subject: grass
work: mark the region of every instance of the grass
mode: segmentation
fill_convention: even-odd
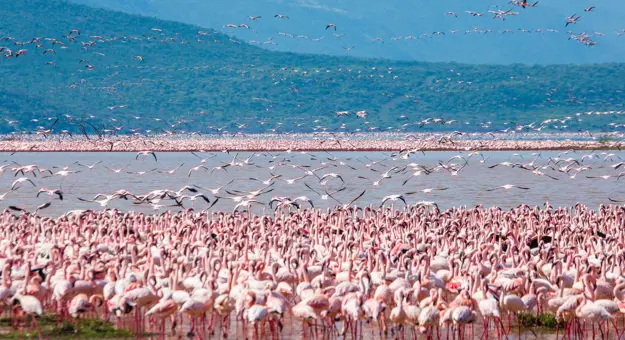
[[[37,322],[39,323],[40,327],[49,326],[55,326],[56,324],[56,316],[53,314],[48,314],[37,318]],[[1,328],[10,327],[12,326],[13,319],[9,317],[2,317],[4,318],[0,318],[0,326]],[[30,324],[30,317],[28,320],[28,324]]]
[[[60,327],[56,327],[56,316],[52,314],[45,315],[37,319],[39,325],[41,329],[43,337],[51,339],[112,339],[131,338],[136,337],[134,333],[128,330],[115,328],[112,323],[103,321],[98,319],[91,319],[85,318],[81,319],[79,325],[71,322],[64,322]],[[24,330],[15,331],[11,329],[12,321],[10,318],[2,318],[0,321],[0,339],[20,339],[37,338],[37,333]],[[23,328],[30,329],[30,321]],[[2,332],[5,330],[12,330],[9,332]]]
[[[546,328],[555,329],[557,326],[561,328],[565,325],[562,322],[558,323],[555,315],[548,313],[544,313],[539,315],[537,320],[536,314],[530,313],[519,313],[518,318],[519,322],[521,323],[522,327],[537,327],[535,326]]]

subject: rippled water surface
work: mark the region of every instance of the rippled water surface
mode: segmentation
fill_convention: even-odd
[[[64,193],[64,201],[54,198],[50,207],[41,212],[50,215],[56,215],[75,209],[103,209],[99,204],[79,201],[77,197],[90,199],[98,193],[110,194],[119,189],[126,189],[138,195],[159,189],[179,189],[185,185],[194,185],[214,189],[235,179],[217,194],[222,197],[212,210],[231,211],[236,204],[226,190],[250,191],[264,188],[264,183],[249,178],[266,180],[273,174],[282,176],[269,188],[274,190],[256,199],[267,204],[273,196],[288,196],[292,198],[303,195],[311,199],[316,207],[325,208],[339,204],[330,198],[325,200],[306,187],[305,183],[321,194],[324,189],[332,192],[342,187],[341,179],[331,179],[324,186],[316,176],[309,176],[288,184],[284,179],[293,179],[306,175],[305,171],[325,167],[314,172],[320,177],[328,173],[337,173],[344,179],[345,189],[333,196],[342,203],[347,203],[364,191],[364,196],[354,204],[379,206],[385,195],[418,192],[404,197],[410,205],[423,200],[436,202],[441,208],[452,206],[494,205],[509,208],[522,204],[541,205],[546,201],[555,206],[568,206],[581,202],[595,208],[600,204],[610,203],[608,198],[625,199],[625,177],[618,181],[615,176],[607,179],[587,178],[587,176],[618,175],[625,167],[612,168],[625,154],[620,152],[602,153],[597,151],[592,158],[582,157],[591,152],[544,152],[537,154],[530,152],[484,152],[483,156],[473,155],[456,177],[438,164],[456,164],[457,169],[466,162],[453,156],[462,155],[466,158],[469,153],[447,152],[413,153],[408,159],[394,158],[388,153],[354,152],[332,153],[280,153],[264,154],[242,153],[237,154],[217,153],[198,154],[207,160],[204,165],[210,170],[201,169],[188,175],[189,169],[201,164],[199,158],[190,153],[157,153],[158,161],[151,157],[135,159],[135,153],[20,153],[12,155],[4,154],[5,164],[15,162],[22,165],[35,164],[43,169],[62,170],[54,167],[69,166],[69,170],[80,171],[66,177],[58,176],[44,178],[48,173],[26,175],[36,184],[22,183],[18,190],[9,193],[0,203],[3,209],[11,205],[31,210],[51,199],[45,194],[36,197],[39,188],[61,188]],[[154,207],[146,204],[134,205],[131,201],[115,200],[109,203],[108,208],[152,212]],[[501,162],[528,164],[533,161],[539,170],[558,179],[535,175],[529,170],[502,166],[488,167]],[[23,175],[14,176],[10,168],[18,166],[12,163],[2,174],[2,193],[10,190],[12,181]],[[402,185],[415,171],[416,163],[429,168],[440,167],[429,175],[421,174]],[[570,163],[572,170],[584,165],[591,168],[570,179],[576,170],[565,173],[557,169]],[[486,191],[503,184],[513,184],[530,188],[526,190],[517,189]],[[196,202],[184,201],[185,207],[206,208],[207,204],[199,198]],[[377,187],[372,184],[393,167],[398,167],[389,172],[390,178],[381,180]],[[220,170],[210,172],[212,168],[227,163],[239,163]],[[427,188],[449,188],[428,194],[419,191]],[[98,161],[103,161],[92,169],[80,166],[74,162],[90,165]],[[270,207],[258,204],[253,207],[254,213]],[[214,196],[211,192],[199,189],[213,202]],[[118,174],[104,167],[115,169],[128,166]],[[182,165],[174,174],[159,172],[173,169]],[[152,171],[142,176],[126,172]],[[558,162],[558,155],[569,160]],[[162,201],[158,204],[170,205],[170,201]],[[176,207],[164,207],[160,209],[181,209]],[[404,204],[397,200],[396,206]]]

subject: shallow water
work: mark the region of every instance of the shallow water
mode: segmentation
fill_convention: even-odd
[[[468,153],[448,152],[433,152],[413,154],[409,159],[391,159],[389,153],[364,152],[338,152],[331,155],[323,152],[308,154],[283,152],[270,154],[238,153],[235,162],[244,162],[248,157],[252,157],[244,167],[230,166],[225,170],[207,171],[203,169],[188,176],[189,169],[200,164],[200,159],[190,153],[157,153],[158,162],[150,156],[136,160],[134,153],[19,153],[12,155],[4,154],[7,164],[13,161],[23,165],[32,164],[54,171],[53,166],[69,166],[70,170],[81,171],[66,177],[57,176],[43,179],[46,174],[28,175],[36,184],[22,183],[18,190],[9,193],[0,204],[1,209],[13,205],[31,210],[51,199],[45,193],[36,199],[38,188],[63,188],[64,201],[54,198],[51,206],[40,213],[55,216],[74,209],[102,209],[99,204],[79,201],[78,197],[90,199],[97,193],[110,194],[119,189],[125,189],[137,194],[144,194],[157,189],[179,189],[185,185],[196,185],[206,188],[216,188],[235,179],[217,195],[231,197],[225,190],[249,191],[265,187],[261,182],[249,180],[250,176],[266,181],[271,173],[283,176],[271,187],[273,191],[256,199],[267,204],[273,196],[308,196],[317,207],[325,208],[337,205],[332,199],[324,200],[306,187],[304,182],[321,194],[324,187],[331,192],[341,187],[341,181],[335,178],[322,187],[318,178],[311,175],[290,185],[282,179],[293,179],[304,175],[304,170],[293,166],[323,167],[323,161],[327,167],[314,173],[319,176],[328,173],[337,173],[344,178],[346,189],[333,196],[342,203],[346,203],[366,189],[364,196],[354,204],[362,206],[372,204],[378,206],[384,196],[421,190],[427,188],[449,188],[429,194],[419,193],[406,196],[407,204],[414,204],[422,200],[435,202],[442,208],[453,206],[496,205],[507,209],[521,204],[540,205],[547,201],[554,206],[570,206],[580,202],[594,208],[609,203],[608,198],[625,199],[625,187],[614,177],[607,179],[590,179],[585,176],[615,175],[625,168],[614,170],[609,166],[625,158],[625,152],[612,152],[613,156],[597,153],[599,158],[583,161],[593,169],[581,173],[572,181],[567,174],[547,168],[539,170],[560,179],[556,180],[543,176],[538,176],[527,170],[501,166],[491,169],[487,167],[503,161],[529,163],[536,157],[535,165],[546,165],[551,157],[557,157],[560,152],[542,152],[538,157],[529,152],[484,152],[485,161],[479,156],[473,156],[466,167],[455,177],[443,169],[433,173],[412,178],[406,185],[402,185],[413,171],[409,168],[403,173],[391,174],[391,178],[382,180],[378,186],[373,186],[373,182],[380,179],[382,173],[395,166],[402,168],[411,163],[417,163],[429,167],[438,166],[439,162],[447,163],[452,156]],[[209,168],[231,162],[236,154],[219,153],[215,154],[204,153],[200,157],[208,158],[205,165]],[[107,207],[147,212],[154,211],[148,204],[133,205],[131,201],[114,200]],[[10,190],[12,181],[19,178],[8,169],[2,175],[2,192]],[[229,199],[221,199],[211,210],[231,211],[236,203]],[[505,183],[526,186],[529,190],[518,189],[485,191]],[[185,201],[185,207],[206,208],[207,204],[199,199],[195,202]],[[574,157],[581,162],[581,156],[590,152],[562,154],[562,158]],[[332,166],[339,163],[328,161],[333,156],[357,169],[344,166]],[[73,164],[77,161],[86,165],[101,161],[93,170]],[[184,163],[173,175],[156,171],[172,169]],[[254,205],[253,212],[259,213],[269,207]],[[119,175],[103,167],[115,169],[127,166]],[[127,172],[156,170],[141,176]],[[465,164],[463,159],[453,159],[450,163]],[[210,192],[201,190],[213,201],[214,197]],[[368,166],[373,161],[381,160],[380,164]],[[402,206],[403,202],[397,201],[394,206]],[[166,207],[162,209],[181,209]]]
[[[175,335],[171,331],[171,323],[169,318],[166,322],[166,338],[171,340],[185,338],[224,339],[254,339],[254,328],[250,324],[245,324],[241,321],[234,321],[234,312],[231,316],[228,336],[224,337],[221,321],[214,319],[215,326],[211,334],[208,331],[209,318],[205,322],[203,327],[199,320],[193,333],[190,333],[190,322],[185,315],[182,320],[183,328],[178,327]],[[372,339],[401,339],[403,333],[405,339],[427,339],[427,335],[412,327],[406,327],[402,330],[389,324],[386,333],[380,331],[379,326],[376,321],[361,321],[358,327],[357,339],[367,340]],[[303,339],[304,335],[302,323],[286,314],[283,320],[283,330],[276,336],[275,325],[272,338],[272,329],[268,321],[263,327],[259,327],[259,339],[269,339],[276,338],[288,340]],[[556,340],[556,330],[538,327],[521,329],[520,338],[516,325],[516,321],[512,319],[512,326],[509,330],[507,321],[503,320],[507,337],[501,334],[499,338],[508,340],[523,339],[535,339]],[[345,335],[342,330],[345,326],[344,321],[337,321],[334,330],[329,326],[322,326],[319,322],[314,326],[306,326],[306,339],[354,339],[349,328]],[[492,321],[489,325],[488,337],[483,336],[484,327],[481,316],[478,322],[470,325],[464,325],[462,339],[498,339],[497,330]],[[458,339],[458,327],[439,327],[438,332],[434,330],[433,339]],[[146,322],[144,332],[155,334],[145,339],[159,339],[159,331]],[[598,339],[617,339],[612,328],[602,337],[596,325],[595,330]],[[121,325],[134,332],[134,319],[129,318]],[[586,335],[584,339],[592,338],[590,324],[585,327]],[[558,337],[562,337],[563,332],[560,328]]]
[[[427,334],[423,334],[413,327],[406,327],[402,330],[387,323],[387,333],[381,332],[377,321],[365,321],[360,322],[358,330],[358,339],[368,340],[373,339],[401,339],[403,334],[403,339],[428,339]],[[520,337],[515,318],[510,319],[512,323],[510,328],[506,316],[503,321],[504,329],[500,335],[499,339],[515,340],[520,339],[533,339],[556,340],[563,337],[564,333],[562,329],[557,330],[558,337],[556,337],[556,330],[542,327],[521,328]],[[349,328],[346,334],[343,334],[344,321],[336,321],[334,332],[330,326],[323,327],[318,323],[316,327],[307,327],[306,334],[306,339],[354,339]],[[462,331],[462,338],[475,340],[498,339],[497,329],[494,325],[494,321],[490,321],[487,337],[484,333],[484,324],[480,315],[477,322],[470,325],[465,325]],[[285,314],[283,321],[283,329],[276,338],[288,340],[304,338],[301,321],[292,318]],[[243,322],[234,320],[232,315],[227,339],[254,339],[254,328],[250,325],[246,325],[243,329]],[[193,334],[199,336],[206,334],[206,339],[224,339],[221,322],[217,320],[212,334],[208,334],[208,319],[203,332],[200,323]],[[432,339],[458,339],[458,327],[448,326],[439,327],[438,332],[434,330]],[[171,325],[168,319],[166,323],[167,339],[179,339],[185,336],[189,336],[190,325],[188,319],[183,319],[184,328],[177,330],[175,335],[171,333]],[[596,339],[618,339],[611,325],[608,332],[603,324],[603,336],[596,324],[595,331]],[[584,331],[584,335],[578,335],[578,339],[592,339],[592,332],[591,325],[582,323],[579,327]],[[259,339],[271,339],[271,329],[268,322],[261,331]],[[153,334],[158,334],[158,331],[146,330]],[[571,339],[576,336],[571,332]],[[158,339],[154,335],[152,339]],[[621,327],[618,332],[622,332]]]

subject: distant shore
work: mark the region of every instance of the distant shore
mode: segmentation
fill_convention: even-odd
[[[121,136],[102,140],[70,139],[53,136],[46,138],[29,138],[0,141],[0,152],[133,152],[145,150],[164,152],[181,152],[196,151],[200,152],[243,151],[261,152],[268,151],[396,151],[405,149],[420,151],[504,151],[527,150],[566,150],[570,149],[585,150],[605,149],[603,150],[620,149],[622,143],[614,139],[599,139],[595,138],[573,139],[569,136],[541,135],[514,136],[522,138],[512,138],[508,135],[494,135],[489,139],[482,135],[478,139],[469,135],[448,139],[445,134],[428,134],[404,136],[379,134],[375,135],[353,135],[349,137],[339,135],[309,136],[252,135],[244,137],[213,136],[197,137],[182,136],[164,137],[137,137]]]

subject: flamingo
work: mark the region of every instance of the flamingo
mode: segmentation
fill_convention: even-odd
[[[37,322],[36,316],[43,316],[43,308],[40,300],[35,297],[36,296],[26,294],[27,286],[29,282],[30,278],[30,265],[27,261],[27,267],[26,276],[24,280],[24,284],[22,289],[13,295],[11,299],[11,304],[21,309],[24,314],[31,317],[31,325],[34,326],[38,333],[40,339],[42,339],[41,331]]]

